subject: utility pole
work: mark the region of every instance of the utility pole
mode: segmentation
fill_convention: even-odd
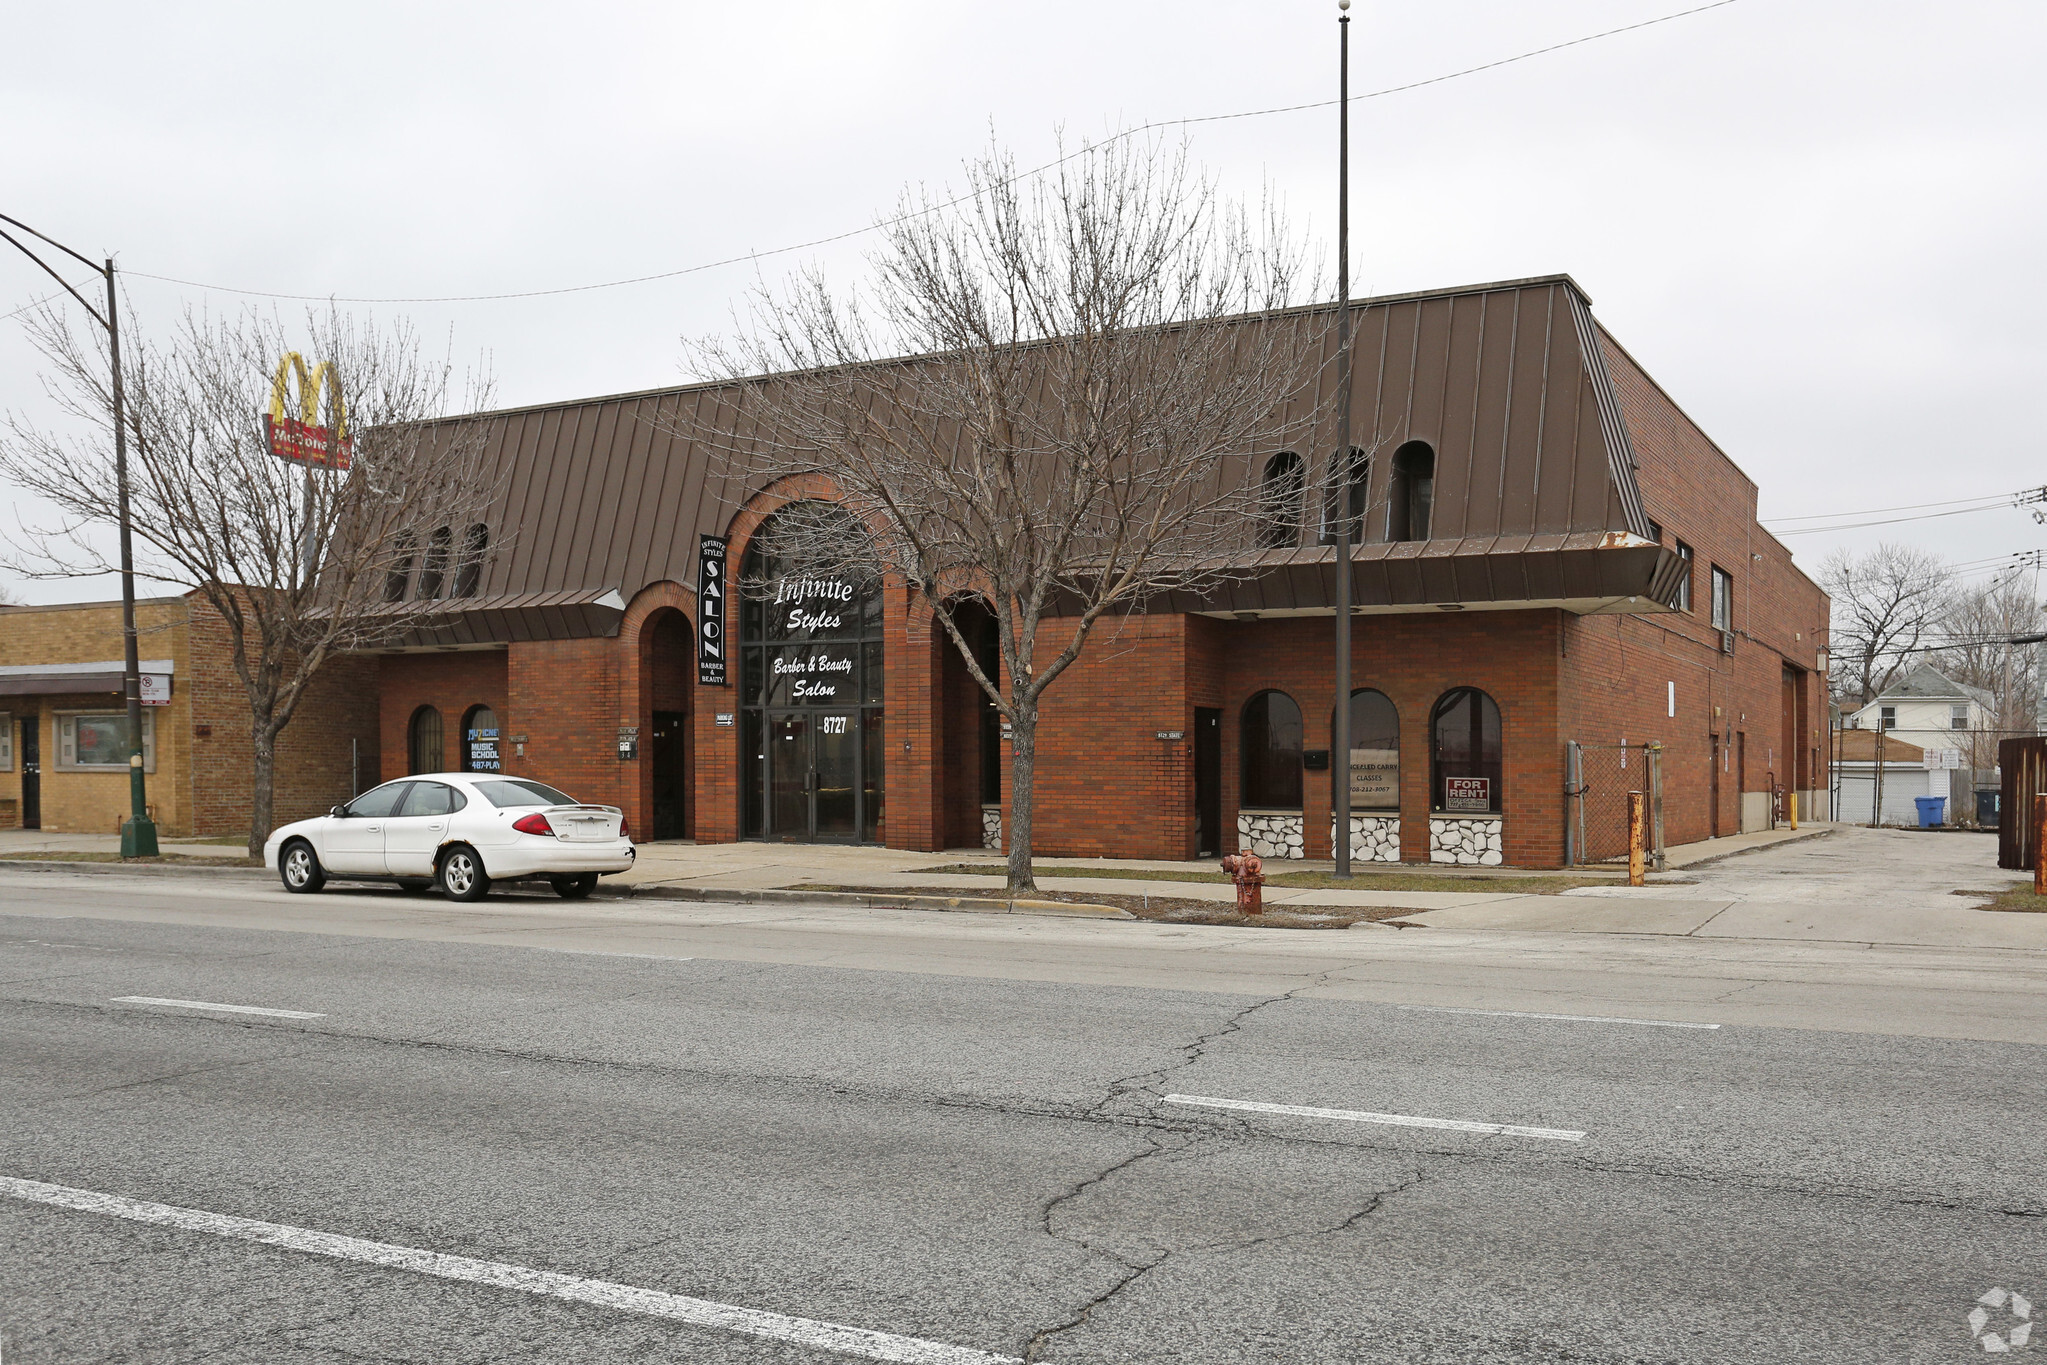
[[[0,214],[0,220],[65,253],[104,278],[107,290],[104,316],[45,261],[18,239],[0,229],[0,237],[21,251],[54,278],[108,333],[111,370],[111,416],[115,443],[124,655],[123,689],[126,706],[130,777],[131,816],[121,827],[121,855],[125,858],[158,856],[157,829],[148,814],[139,672],[139,646],[136,619],[125,422],[124,379],[119,346],[118,302],[113,259],[106,258],[103,266],[13,218]]]
[[[1339,98],[1339,189],[1337,289],[1339,298],[1337,371],[1338,405],[1337,444],[1331,467],[1336,512],[1335,699],[1332,734],[1334,877],[1352,877],[1350,832],[1352,745],[1350,730],[1352,577],[1351,344],[1348,257],[1348,33],[1350,0],[1338,0],[1340,45]]]

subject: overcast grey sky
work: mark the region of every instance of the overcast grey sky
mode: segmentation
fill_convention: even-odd
[[[910,183],[944,184],[994,131],[1028,165],[1048,159],[1057,137],[1333,97],[1335,0],[827,4],[435,3],[54,5],[0,0],[0,210],[86,251],[118,254],[143,328],[166,329],[184,304],[239,307],[239,296],[141,278],[142,273],[254,291],[391,298],[521,292],[652,274],[862,228]],[[1354,107],[1354,291],[1361,295],[1569,271],[1609,327],[1761,487],[1765,519],[1998,494],[2047,480],[2031,409],[2043,363],[2041,243],[2047,6],[2036,0],[1741,0],[1710,11]],[[723,329],[754,268],[739,264],[641,285],[511,301],[376,305],[489,360],[504,405],[677,383],[681,336]],[[1687,0],[1357,0],[1353,89],[1395,86],[1691,7]],[[1333,230],[1335,112],[1327,109],[1191,126],[1190,151],[1231,192],[1255,198],[1267,182],[1325,243]],[[1970,563],[2047,545],[2027,512],[2002,510],[1789,540],[1810,572],[1830,547],[1891,537]],[[18,321],[0,322],[0,407],[47,413]],[[858,239],[761,263],[771,279],[808,260],[851,278],[867,245]],[[32,263],[0,256],[0,314],[48,292]],[[113,595],[99,582],[4,585],[33,602]],[[35,510],[0,488],[8,522]]]

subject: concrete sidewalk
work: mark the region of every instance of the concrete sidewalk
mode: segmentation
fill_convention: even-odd
[[[2003,949],[2047,949],[2047,914],[1990,913],[1956,889],[1999,890],[2025,877],[1995,867],[1995,836],[1820,825],[1722,838],[1670,850],[1672,869],[1642,888],[1628,888],[1617,871],[1597,883],[1554,894],[1515,891],[1513,881],[1556,875],[1522,870],[1399,866],[1372,869],[1456,885],[1459,878],[1481,875],[1507,884],[1474,890],[1349,890],[1267,887],[1268,906],[1306,912],[1369,908],[1404,911],[1401,922],[1441,930],[1776,940]],[[641,845],[635,869],[606,880],[608,886],[721,896],[808,886],[897,888],[942,897],[999,897],[1003,882],[998,855],[977,848],[928,853],[867,847],[750,843],[706,845],[674,841]],[[1136,896],[1229,903],[1235,891],[1214,863],[1041,858],[1037,864],[1040,889],[1082,896]],[[0,854],[118,851],[112,836],[0,831]],[[198,840],[164,845],[166,857],[236,855],[238,845]],[[1160,870],[1209,872],[1212,880],[1188,882],[1146,876]],[[1122,876],[1060,876],[1060,868],[1113,869]],[[1273,871],[1328,870],[1327,861],[1283,864]],[[991,869],[984,875],[936,872],[963,864]]]

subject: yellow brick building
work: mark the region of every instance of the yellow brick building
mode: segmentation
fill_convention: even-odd
[[[0,606],[0,828],[24,827],[115,835],[130,806],[124,703],[121,688],[124,650],[118,601],[50,606]],[[227,626],[198,593],[138,600],[136,612],[146,696],[168,688],[164,704],[144,706],[146,787],[150,813],[164,836],[245,835],[249,829],[252,749],[247,695],[234,672]],[[375,784],[377,770],[377,658],[361,655],[336,662],[310,684],[294,721],[279,737],[274,800],[276,824],[307,817],[349,798],[357,784]]]

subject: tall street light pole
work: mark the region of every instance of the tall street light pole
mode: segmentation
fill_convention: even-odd
[[[1351,878],[1351,664],[1353,476],[1350,433],[1352,398],[1350,305],[1349,301],[1348,76],[1349,0],[1338,0],[1340,45],[1338,257],[1337,446],[1331,464],[1333,491],[1325,506],[1333,501],[1336,512],[1335,565],[1335,693],[1332,740],[1334,876]]]
[[[139,675],[139,643],[135,617],[135,601],[124,405],[124,381],[120,355],[115,264],[110,257],[100,266],[61,243],[4,214],[0,220],[65,253],[105,278],[106,307],[103,315],[46,262],[17,238],[0,229],[0,236],[28,256],[55,279],[108,332],[111,369],[111,402],[116,461],[124,658],[123,688],[126,706],[131,815],[121,829],[121,855],[125,858],[158,856],[157,829],[148,814],[144,765],[143,727]]]

